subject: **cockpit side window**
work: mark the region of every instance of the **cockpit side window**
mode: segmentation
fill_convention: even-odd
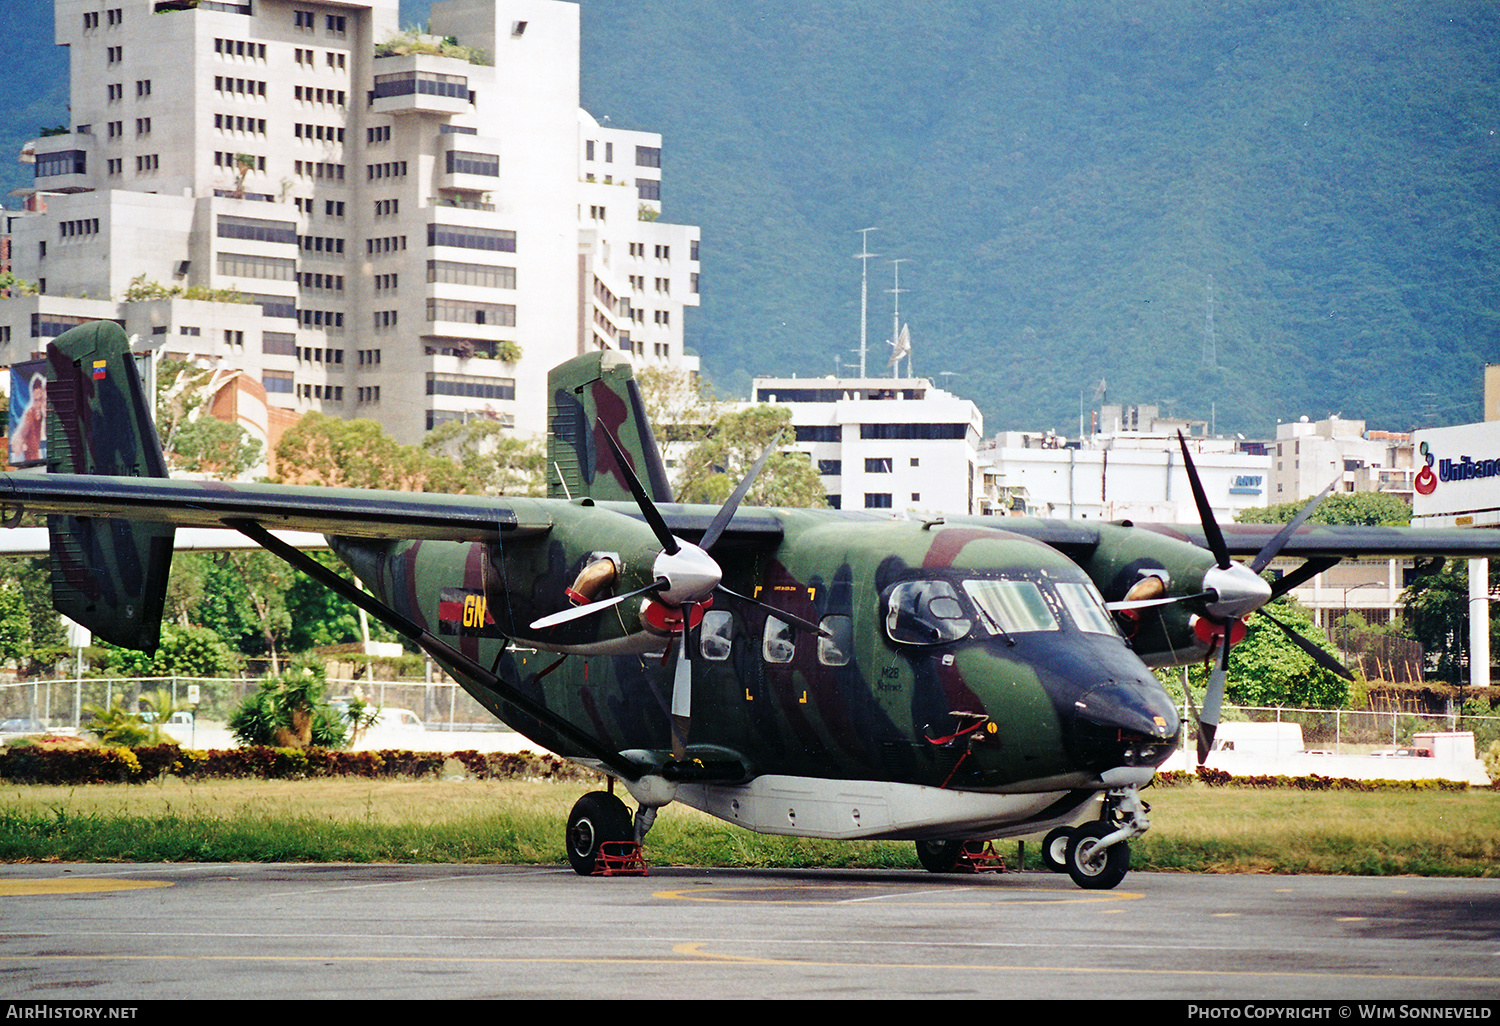
[[[975,579],[963,581],[963,588],[980,613],[980,620],[991,635],[1005,635],[1029,632],[1055,631],[1061,628],[1037,584],[1031,581],[1012,580]]]
[[[957,640],[969,634],[972,623],[952,586],[945,581],[905,581],[892,587],[887,600],[886,631],[893,641],[910,644],[933,645]]]

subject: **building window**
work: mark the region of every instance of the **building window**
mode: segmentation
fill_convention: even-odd
[[[107,48],[107,64],[120,63],[123,59],[123,47],[119,46],[112,46]]]
[[[866,458],[864,462],[864,468],[866,473],[892,473],[892,460],[889,458]]]
[[[652,147],[636,146],[636,165],[642,167],[661,168],[661,151],[659,147]]]
[[[294,375],[289,372],[268,370],[263,372],[262,383],[268,393],[276,393],[289,395],[294,394],[295,388]]]
[[[327,15],[325,22],[327,32],[332,35],[339,37],[344,37],[346,33],[346,16]]]
[[[307,31],[315,31],[316,19],[314,12],[301,10],[294,10],[294,27],[300,30]]]
[[[495,265],[429,260],[427,264],[427,278],[429,282],[509,289],[516,289],[516,268]]]
[[[446,155],[446,170],[448,174],[463,173],[491,177],[499,177],[499,155],[467,151],[449,150]]]
[[[514,327],[516,322],[516,307],[512,304],[490,304],[449,299],[427,298],[427,321],[441,321],[480,325]]]
[[[818,460],[818,473],[822,476],[841,476],[841,460],[831,459],[831,460]]]
[[[136,88],[136,96],[140,98],[151,96],[151,80],[137,80],[135,84]]]
[[[515,231],[477,228],[467,228],[429,223],[427,245],[432,246],[442,246],[504,252],[516,252],[516,235]]]

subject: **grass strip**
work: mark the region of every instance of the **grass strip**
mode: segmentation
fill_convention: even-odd
[[[329,780],[285,781],[164,781],[144,785],[0,786],[0,861],[171,862],[414,862],[562,864],[562,828],[573,802],[592,786],[571,783],[457,780],[393,782]],[[1460,876],[1500,876],[1500,794],[1493,792],[1299,792],[1230,787],[1149,789],[1153,829],[1132,844],[1132,868],[1158,871]],[[663,809],[648,839],[648,859],[656,865],[817,868],[916,868],[910,842],[844,842],[754,834],[676,804]],[[1027,845],[1027,868],[1040,868],[1036,843]],[[1001,841],[996,849],[1014,859],[1014,841]]]

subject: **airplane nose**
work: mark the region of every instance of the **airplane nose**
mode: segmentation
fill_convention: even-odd
[[[1084,766],[1099,771],[1121,766],[1142,767],[1161,765],[1177,746],[1181,722],[1170,699],[1153,677],[1150,681],[1114,680],[1090,689],[1075,700],[1072,721],[1073,744],[1077,755]]]

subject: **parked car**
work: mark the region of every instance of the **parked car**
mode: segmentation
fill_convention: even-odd
[[[0,734],[35,734],[46,733],[50,730],[45,724],[35,718],[27,717],[15,717],[0,721]]]

